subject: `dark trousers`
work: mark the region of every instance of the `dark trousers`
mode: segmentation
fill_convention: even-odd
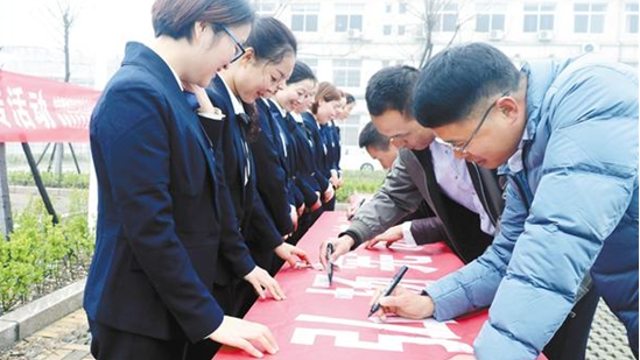
[[[311,214],[306,212],[300,217],[298,225],[298,231],[294,232],[293,236],[286,240],[289,244],[296,245],[300,240],[323,213],[323,209],[322,207]]]
[[[177,341],[169,341],[152,338],[115,329],[101,324],[89,319],[90,328],[92,336],[91,347],[91,353],[97,360],[136,360],[143,359],[166,360],[182,360],[191,359],[186,357],[188,344],[187,340]]]
[[[599,296],[594,286],[592,287],[573,308],[571,313],[560,327],[551,340],[545,347],[543,351],[549,360],[584,360],[589,335],[596,308],[598,303]]]
[[[324,211],[335,211],[336,197],[335,195],[329,202],[324,203],[323,207]]]

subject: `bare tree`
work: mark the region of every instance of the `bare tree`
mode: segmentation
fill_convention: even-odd
[[[269,2],[274,3],[277,5],[272,14],[269,14],[275,18],[279,18],[287,7],[289,5],[294,1],[290,0],[270,1],[260,0],[253,0],[252,3],[256,9],[261,4]]]
[[[455,40],[459,32],[463,25],[474,17],[470,15],[465,18],[461,18],[461,9],[465,4],[466,0],[423,0],[423,9],[410,9],[412,13],[420,19],[421,29],[424,40],[420,51],[419,62],[419,66],[421,69],[433,55],[434,47],[434,33],[440,33],[445,25],[445,16],[452,16],[455,20],[455,27],[452,29],[445,29],[451,34],[448,42],[445,47],[449,47]]]
[[[65,72],[64,81],[66,83],[70,82],[71,72],[70,39],[71,31],[78,18],[79,10],[79,6],[71,0],[56,0],[55,5],[47,8],[54,22],[58,36],[62,36],[63,45]],[[55,171],[58,176],[59,183],[62,179],[62,168],[64,148],[64,143],[56,143],[53,151],[55,166]]]
[[[64,81],[69,82],[71,77],[70,62],[70,40],[71,30],[77,20],[79,12],[79,7],[73,4],[71,0],[57,0],[54,7],[49,7],[47,8],[56,25],[56,29],[63,38],[63,47],[65,63],[65,72]]]

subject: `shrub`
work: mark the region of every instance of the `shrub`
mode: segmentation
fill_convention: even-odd
[[[86,211],[79,211],[86,202],[86,196],[78,193],[73,195],[71,202],[74,215],[63,218],[57,226],[53,224],[41,201],[31,201],[25,210],[16,217],[15,228],[6,241],[0,241],[0,310],[8,311],[17,305],[43,295],[50,290],[54,290],[84,275],[93,253],[94,243],[92,234],[90,234],[86,217]]]

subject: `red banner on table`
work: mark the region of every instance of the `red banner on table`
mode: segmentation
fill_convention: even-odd
[[[271,300],[258,301],[244,318],[270,327],[280,346],[280,353],[269,357],[286,360],[337,359],[381,360],[396,359],[447,360],[456,355],[473,353],[473,342],[487,318],[487,312],[483,311],[469,316],[441,323],[433,319],[419,320],[392,318],[383,323],[367,319],[369,308],[368,304],[376,289],[387,285],[402,265],[410,267],[400,285],[419,292],[432,282],[454,271],[464,264],[442,243],[419,247],[413,247],[396,243],[390,250],[382,246],[374,250],[359,249],[344,256],[339,260],[340,270],[334,273],[333,284],[329,286],[326,272],[313,269],[293,270],[286,265],[276,276],[287,296],[286,300],[279,302]],[[324,239],[334,237],[347,226],[346,215],[340,212],[324,213],[299,244],[315,260],[319,251],[319,246]],[[224,348],[215,356],[214,360],[250,359],[249,354],[234,349]]]
[[[95,90],[79,86],[0,70],[0,142],[86,142],[89,138],[88,128],[91,113],[101,93]]]

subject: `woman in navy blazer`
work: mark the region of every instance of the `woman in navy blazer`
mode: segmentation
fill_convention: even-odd
[[[244,0],[224,0],[202,1],[199,7],[187,0],[157,0],[152,9],[156,39],[150,47],[137,43],[128,43],[122,66],[107,85],[93,112],[90,128],[92,154],[98,181],[99,203],[95,253],[86,284],[84,304],[89,319],[92,336],[91,352],[98,359],[183,359],[190,343],[208,339],[244,349],[256,357],[263,356],[255,344],[273,354],[278,347],[267,327],[225,315],[211,293],[216,259],[220,257],[233,264],[233,273],[258,283],[262,277],[237,233],[235,220],[224,211],[230,202],[221,167],[213,152],[214,145],[201,129],[198,115],[215,119],[217,115],[203,90],[218,70],[229,63],[239,48],[235,38],[245,40],[249,34],[254,14]],[[196,93],[185,97],[183,87]]]
[[[260,121],[261,132],[256,141],[252,143],[252,149],[255,156],[258,189],[265,204],[281,234],[288,237],[297,229],[298,219],[305,207],[303,195],[295,185],[294,167],[292,162],[296,155],[290,134],[285,129],[283,124],[279,119],[286,115],[276,102],[269,99],[262,98],[256,102]]]
[[[223,147],[225,177],[233,200],[233,209],[242,233],[256,263],[266,269],[272,269],[275,255],[295,266],[298,258],[307,261],[305,252],[285,242],[266,209],[256,187],[257,180],[255,162],[250,143],[255,140],[259,132],[255,102],[263,96],[273,94],[290,75],[294,64],[297,45],[294,36],[286,26],[274,18],[260,18],[255,22],[253,30],[246,43],[246,51],[239,61],[221,72],[211,85],[210,98],[227,116],[224,122],[221,138]],[[246,312],[255,299],[252,288],[243,283],[233,285],[234,307],[231,312],[240,316]],[[214,132],[210,132],[210,136],[219,136]]]
[[[329,82],[323,82],[318,85],[318,90],[315,97],[315,100],[311,107],[311,112],[303,114],[305,127],[314,143],[316,167],[320,170],[320,174],[328,181],[332,180],[329,149],[321,133],[321,127],[336,117],[341,107],[341,100],[342,96],[339,90]],[[324,210],[333,211],[335,204],[335,188],[336,184],[330,182],[329,193],[325,195],[324,202]]]
[[[287,149],[288,155],[286,159],[294,191],[302,195],[303,207],[298,208],[300,217],[298,229],[290,239],[290,243],[296,243],[304,234],[308,228],[312,219],[318,216],[322,207],[321,194],[327,186],[323,187],[316,181],[315,176],[316,169],[312,151],[305,130],[295,122],[294,116],[298,117],[296,110],[306,112],[314,98],[317,81],[311,69],[304,63],[297,61],[291,76],[284,88],[277,92],[275,96],[269,101],[271,112],[280,129],[287,140]]]

